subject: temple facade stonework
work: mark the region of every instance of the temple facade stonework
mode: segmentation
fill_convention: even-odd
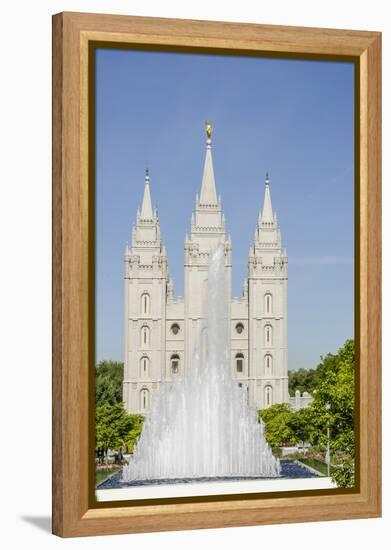
[[[232,375],[247,393],[249,403],[259,409],[278,403],[289,402],[288,383],[287,330],[287,308],[288,260],[286,251],[282,246],[280,227],[272,205],[269,179],[266,175],[263,204],[255,224],[255,233],[248,257],[248,275],[244,283],[242,298],[231,299],[232,244],[227,232],[221,200],[216,191],[211,148],[211,124],[207,128],[206,154],[200,194],[196,196],[195,209],[191,216],[191,230],[184,243],[184,297],[176,297],[168,269],[167,253],[162,241],[157,211],[152,205],[149,174],[146,172],[142,204],[138,211],[132,233],[131,246],[125,245],[125,347],[123,397],[127,412],[147,414],[154,399],[165,383],[181,379],[191,364],[194,347],[199,337],[206,309],[206,287],[209,253],[220,243],[224,243],[230,310],[230,358]]]

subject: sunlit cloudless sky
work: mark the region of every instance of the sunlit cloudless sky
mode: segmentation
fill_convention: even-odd
[[[240,296],[247,271],[247,260],[263,198],[265,173],[269,171],[273,208],[277,213],[288,258],[288,369],[316,367],[321,355],[336,351],[354,332],[354,66],[349,63],[113,50],[97,50],[96,67],[96,359],[123,360],[124,324],[123,272],[125,243],[131,240],[131,230],[143,193],[145,168],[149,167],[153,203],[158,207],[162,237],[168,252],[169,269],[178,296],[183,294],[184,235],[190,231],[190,218],[201,183],[205,149],[205,119],[213,123],[212,150],[217,190],[221,195],[227,226],[233,244],[233,296]]]

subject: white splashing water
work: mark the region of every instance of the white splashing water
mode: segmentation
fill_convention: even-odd
[[[246,476],[275,477],[280,474],[280,462],[273,456],[264,436],[264,424],[258,417],[257,411],[248,405],[246,390],[233,380],[228,353],[229,324],[228,319],[228,299],[223,245],[219,245],[210,256],[208,276],[207,305],[207,317],[193,356],[192,366],[181,381],[164,384],[145,420],[142,432],[129,464],[123,470],[123,481],[160,479],[214,477],[239,477]]]

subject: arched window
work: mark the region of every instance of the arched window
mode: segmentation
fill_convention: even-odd
[[[173,323],[171,326],[171,332],[175,335],[177,335],[179,333],[180,329],[180,327],[178,323]]]
[[[264,328],[264,339],[265,345],[269,346],[272,345],[273,341],[273,334],[272,327],[270,324],[266,324]]]
[[[171,368],[171,372],[176,375],[179,371],[180,362],[180,358],[178,354],[173,354],[170,359]]]
[[[272,405],[273,403],[273,390],[271,386],[270,385],[266,385],[265,388],[264,393],[265,391],[265,406],[266,408]]]
[[[143,378],[147,377],[149,374],[149,358],[145,356],[143,356],[140,361],[140,376]]]
[[[149,347],[150,335],[149,327],[147,326],[143,326],[141,329],[141,347],[143,348],[147,348]]]
[[[141,309],[142,315],[149,315],[150,311],[150,297],[148,293],[146,292],[144,292],[141,297]]]
[[[265,294],[264,299],[264,309],[266,314],[271,314],[272,312],[272,296],[270,292],[269,292]]]
[[[240,323],[237,323],[235,328],[237,333],[240,334],[244,331],[244,327],[243,323],[239,322]]]
[[[148,389],[145,388],[140,391],[140,410],[143,411],[147,411],[149,407],[149,393]]]
[[[265,357],[265,374],[266,376],[270,376],[272,373],[272,355],[270,354],[266,354]]]
[[[243,373],[244,369],[244,357],[243,353],[237,353],[235,357],[236,369],[237,373]]]

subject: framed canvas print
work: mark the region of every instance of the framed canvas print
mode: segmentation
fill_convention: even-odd
[[[53,17],[53,444],[53,531],[60,537],[380,516],[380,260],[380,33],[71,13],[61,13]]]

